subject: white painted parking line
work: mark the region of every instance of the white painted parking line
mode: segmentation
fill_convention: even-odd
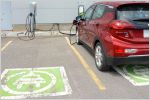
[[[96,84],[98,86],[99,90],[106,90],[106,88],[104,84],[102,82],[98,77],[96,74],[91,68],[82,56],[75,47],[71,45],[68,38],[67,37],[65,38],[68,44],[75,54],[81,63],[88,73],[93,80]]]
[[[2,47],[1,51],[3,51],[14,41],[9,41],[8,43],[3,46],[5,47]]]
[[[124,65],[120,66],[114,67],[115,70],[130,82],[135,86],[142,86],[149,85],[149,70],[148,66],[144,65]]]

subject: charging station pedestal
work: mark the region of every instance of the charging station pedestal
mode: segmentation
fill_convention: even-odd
[[[79,5],[78,8],[78,16],[82,16],[84,13],[84,9],[85,11],[84,6],[85,5]]]
[[[37,3],[35,2],[31,2],[30,5],[30,15],[31,19],[30,22],[31,20],[30,25],[30,32],[35,32],[36,26],[36,22],[37,8]]]
[[[37,8],[37,3],[35,2],[31,2],[29,5],[30,12],[29,13],[26,19],[26,23],[25,28],[26,26],[26,32],[24,33],[18,33],[17,35],[20,40],[29,41],[29,40],[33,40],[35,37],[36,26],[36,22]],[[21,36],[22,35],[26,35],[24,36],[28,38],[27,39],[23,39]]]

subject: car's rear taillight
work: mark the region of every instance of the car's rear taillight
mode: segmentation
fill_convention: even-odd
[[[117,20],[113,20],[115,21],[111,22],[109,26],[110,26],[110,32],[113,36],[117,37],[126,38],[132,38],[131,34],[129,34],[133,32],[129,30],[136,28],[134,27],[135,26],[130,23],[126,21]]]
[[[117,20],[115,20],[111,22],[109,26],[111,27],[109,28],[116,29],[131,29],[135,28],[135,26],[129,22],[127,21]]]
[[[131,36],[132,31],[123,29],[110,29],[110,34],[111,32],[112,36],[116,37],[125,38],[132,38],[132,34]]]

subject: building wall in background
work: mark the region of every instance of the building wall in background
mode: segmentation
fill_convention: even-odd
[[[76,1],[78,0],[12,0],[13,17],[13,24],[24,24],[25,22],[26,17],[29,12],[29,3],[32,1],[36,1],[37,3],[37,23],[67,23],[71,22],[73,18],[77,15],[77,3]]]
[[[0,26],[1,30],[12,30],[12,9],[11,0],[3,0],[2,2],[1,0],[0,11],[1,9],[0,13],[1,17],[0,18],[1,19]]]
[[[85,5],[85,8],[87,8],[92,4],[95,2],[100,1],[105,1],[103,0],[11,0],[12,2],[12,12],[13,16],[12,20],[13,24],[25,24],[25,20],[27,15],[29,12],[29,3],[32,1],[36,1],[37,3],[37,23],[71,23],[74,18],[78,15],[78,5],[81,4]],[[112,0],[113,1],[115,0]]]
[[[2,23],[1,25],[2,21],[2,13],[0,13],[0,33],[1,31]],[[1,11],[2,9],[1,8],[2,4],[0,1],[0,12],[3,12]],[[1,64],[1,63],[0,62],[0,64]]]
[[[100,0],[68,0],[12,0],[13,18],[13,24],[24,24],[25,22],[26,17],[29,12],[29,3],[32,1],[36,1],[37,3],[37,23],[71,23],[74,18],[78,15],[78,5],[80,4],[84,4],[86,8],[94,2],[97,1],[102,1]]]

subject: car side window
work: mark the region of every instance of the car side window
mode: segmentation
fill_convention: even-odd
[[[94,9],[94,13],[92,19],[94,19],[99,18],[103,16],[105,10],[105,6],[103,5],[97,5],[95,11]]]
[[[85,19],[87,20],[91,20],[91,19],[93,12],[93,11],[95,7],[95,5],[91,7],[86,11],[86,12],[84,16]]]

